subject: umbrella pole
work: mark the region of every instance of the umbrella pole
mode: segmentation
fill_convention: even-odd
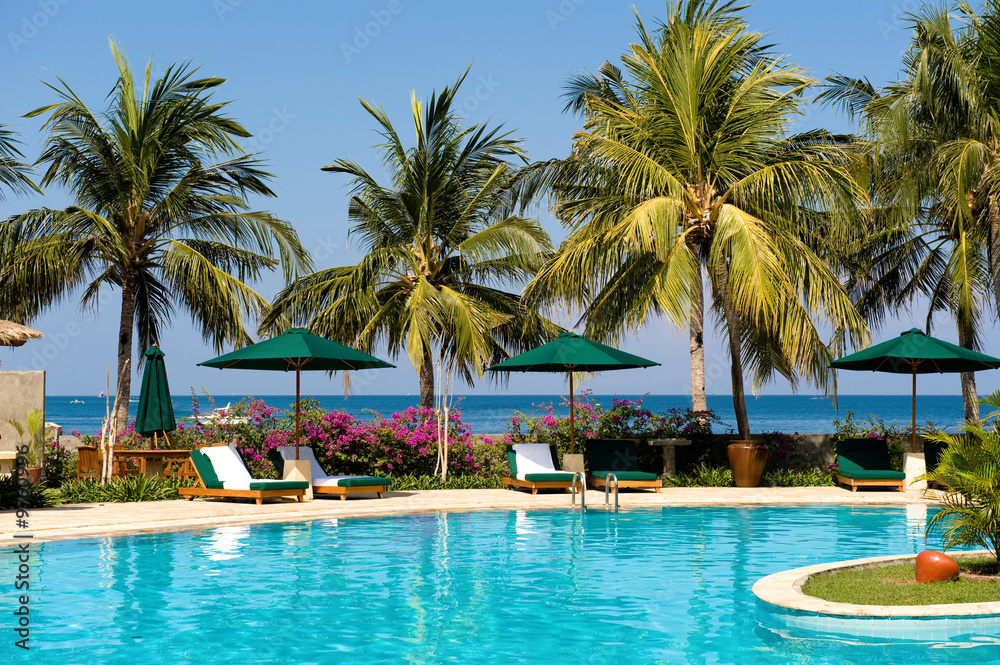
[[[574,395],[573,374],[570,370],[569,375],[570,403],[570,441],[571,447],[570,454],[574,453],[574,432],[575,428],[574,413]]]
[[[911,452],[917,452],[916,431],[916,367],[914,364],[912,374],[912,427]]]
[[[295,459],[299,460],[299,448],[300,426],[300,369],[296,367],[296,398],[295,407],[296,411],[295,430]]]

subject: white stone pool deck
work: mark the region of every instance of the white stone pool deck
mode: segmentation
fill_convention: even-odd
[[[388,492],[383,499],[353,496],[345,501],[324,498],[301,503],[290,500],[268,500],[261,506],[245,501],[206,499],[135,503],[78,504],[29,511],[27,530],[17,527],[15,511],[0,511],[0,546],[27,541],[14,535],[32,534],[32,542],[98,537],[161,531],[188,530],[230,525],[358,517],[372,517],[438,511],[454,512],[496,510],[570,509],[571,496],[567,491],[533,495],[525,491],[502,490],[449,490]],[[922,491],[850,491],[835,487],[807,487],[803,488],[665,488],[659,493],[647,491],[622,492],[619,499],[620,510],[684,506],[792,505],[798,504],[887,505],[930,504],[934,501]],[[588,490],[586,499],[588,508],[604,507],[604,491]]]

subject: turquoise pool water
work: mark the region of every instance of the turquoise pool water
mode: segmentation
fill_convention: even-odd
[[[995,635],[970,635],[945,643],[881,643],[780,635],[759,624],[751,584],[765,574],[813,563],[925,549],[923,508],[869,508],[834,506],[797,507],[679,508],[622,512],[480,512],[218,528],[210,530],[52,543],[34,546],[31,652],[13,648],[12,630],[6,629],[0,660],[38,665],[85,663],[296,663],[612,663],[616,664],[673,663],[1000,663],[1000,643]],[[0,565],[3,616],[12,616],[14,567],[6,552]]]

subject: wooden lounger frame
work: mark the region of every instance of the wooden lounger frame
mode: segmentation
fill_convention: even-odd
[[[178,490],[180,495],[188,497],[188,500],[192,500],[197,496],[224,498],[254,498],[257,505],[262,505],[263,498],[272,498],[288,496],[294,496],[300,502],[304,501],[305,489],[246,490],[224,489],[209,489],[205,484],[196,466],[192,462],[191,466],[200,486],[189,488],[182,487]]]
[[[852,492],[856,492],[858,487],[871,486],[895,487],[902,493],[905,489],[904,485],[905,479],[894,480],[892,479],[855,479],[844,476],[838,474],[837,478],[839,484],[850,485]]]
[[[661,491],[663,481],[657,478],[652,480],[618,480],[616,488],[653,488],[657,494]],[[595,488],[604,488],[607,483],[606,478],[595,476],[589,476],[588,479]]]
[[[572,485],[573,480],[565,481],[530,481],[517,479],[517,478],[506,477],[501,480],[504,485],[512,489],[517,488],[527,488],[532,490],[532,494],[537,494],[538,489],[570,489]]]
[[[387,491],[388,485],[375,484],[366,486],[313,486],[312,490],[314,494],[332,494],[339,495],[341,500],[346,500],[348,494],[363,493],[375,493],[379,499],[383,498],[383,494]]]

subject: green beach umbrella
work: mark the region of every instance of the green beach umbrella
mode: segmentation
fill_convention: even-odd
[[[155,344],[143,353],[146,358],[137,411],[135,430],[145,437],[154,437],[175,430],[176,426],[164,360],[164,354]]]
[[[223,369],[239,369],[285,371],[296,371],[296,404],[295,459],[299,459],[300,409],[300,371],[344,371],[377,368],[394,368],[391,364],[357,350],[315,335],[305,328],[292,328],[277,336],[198,364]]]
[[[1000,359],[955,345],[925,334],[916,327],[894,338],[832,362],[831,368],[864,371],[874,371],[912,375],[912,450],[916,450],[916,374],[972,372],[1000,367]]]
[[[569,377],[570,409],[570,430],[571,454],[574,450],[574,397],[573,372],[591,372],[650,367],[660,364],[586,338],[571,332],[563,332],[554,340],[490,367],[486,371],[525,372],[566,372]]]

